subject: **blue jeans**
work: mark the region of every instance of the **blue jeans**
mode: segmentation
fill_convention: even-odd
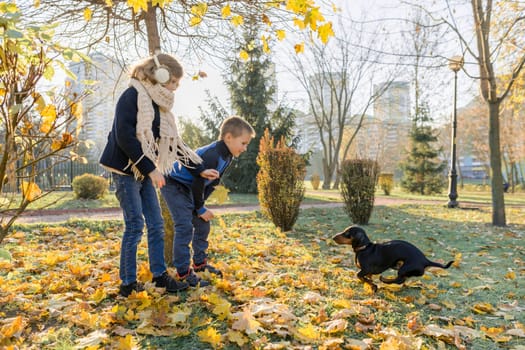
[[[190,243],[193,250],[193,262],[196,264],[201,264],[207,259],[208,239],[210,228],[210,223],[198,217],[195,211],[194,204],[193,195],[190,188],[168,177],[165,186],[161,188],[161,192],[166,202],[174,222],[174,230],[175,234],[173,246],[173,264],[179,275],[184,275],[189,271],[191,256]]]
[[[141,240],[145,222],[147,229],[148,251],[150,270],[155,278],[166,272],[166,267],[164,257],[164,223],[161,215],[161,211],[156,190],[149,176],[140,181],[136,180],[132,175],[122,175],[113,173],[113,177],[116,191],[116,196],[120,203],[123,213],[125,227],[121,245],[120,262],[120,277],[122,284],[127,285],[136,281],[137,275],[137,248]]]

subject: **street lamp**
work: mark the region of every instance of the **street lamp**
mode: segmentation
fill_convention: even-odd
[[[463,67],[464,61],[463,56],[455,56],[451,58],[450,57],[448,65],[450,69],[454,72],[454,101],[453,120],[452,125],[451,148],[451,158],[449,178],[449,192],[448,196],[450,200],[449,199],[448,206],[450,208],[455,208],[458,206],[457,197],[458,197],[457,190],[457,183],[456,160],[456,140],[457,118],[457,110],[456,106],[457,96],[457,72]]]

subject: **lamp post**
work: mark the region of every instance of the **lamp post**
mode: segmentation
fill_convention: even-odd
[[[458,197],[457,190],[457,183],[456,160],[456,141],[457,119],[457,110],[456,106],[457,98],[457,72],[463,67],[464,61],[463,56],[455,56],[451,58],[450,57],[448,65],[450,69],[454,72],[454,105],[452,126],[451,145],[451,158],[449,178],[449,191],[448,198],[449,196],[448,208],[455,208],[458,206],[457,197]]]

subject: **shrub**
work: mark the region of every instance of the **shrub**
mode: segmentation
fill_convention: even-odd
[[[299,213],[300,205],[305,193],[304,180],[306,173],[306,165],[304,159],[292,148],[285,145],[284,138],[280,139],[274,147],[274,137],[270,137],[267,129],[260,141],[260,147],[257,162],[260,168],[257,177],[258,196],[261,207],[262,213],[266,216],[278,227],[283,231],[287,231],[291,230],[297,219]]]
[[[310,182],[311,182],[312,187],[314,190],[318,190],[320,185],[320,177],[317,173],[313,173],[315,174],[312,174]]]
[[[109,182],[103,177],[87,173],[80,175],[75,177],[72,182],[72,187],[75,194],[76,198],[87,199],[98,199],[104,196],[109,186]]]
[[[367,224],[370,218],[374,204],[375,192],[375,187],[379,171],[379,167],[376,161],[365,159],[356,159],[352,160],[345,160],[341,166],[341,191],[345,204],[345,209],[354,224]]]
[[[383,191],[385,195],[390,195],[394,185],[394,180],[393,176],[395,176],[391,173],[380,173],[378,179],[378,185]]]

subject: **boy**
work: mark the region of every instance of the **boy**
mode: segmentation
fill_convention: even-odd
[[[193,168],[181,166],[176,162],[173,170],[167,178],[165,186],[161,188],[161,192],[166,202],[174,222],[175,235],[173,246],[173,263],[176,269],[179,280],[187,282],[191,286],[208,286],[209,282],[200,278],[194,272],[208,271],[219,276],[223,276],[220,271],[207,263],[208,236],[210,231],[210,221],[215,215],[204,205],[206,200],[212,192],[232,160],[247,150],[248,144],[255,135],[254,130],[248,122],[236,115],[223,120],[220,130],[219,140],[196,150],[197,154],[202,158],[203,162]],[[190,243],[192,244],[193,254],[193,269],[190,265],[191,256]]]

